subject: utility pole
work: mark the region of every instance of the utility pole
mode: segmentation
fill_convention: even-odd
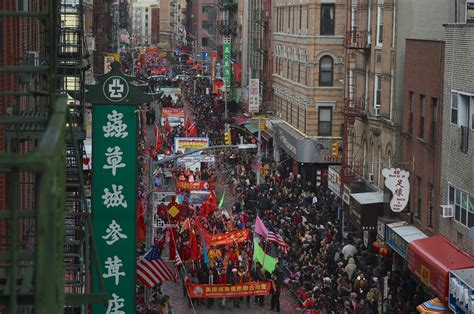
[[[260,177],[261,159],[261,116],[259,116],[258,119],[258,131],[257,150],[257,166],[258,164],[256,179],[257,177],[257,186],[261,185],[260,184],[261,179]]]
[[[225,83],[223,87],[224,95],[224,118],[227,119],[228,117],[228,112],[227,105],[228,107],[227,100],[227,89],[225,85]]]

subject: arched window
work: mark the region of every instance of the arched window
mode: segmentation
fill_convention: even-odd
[[[333,86],[333,59],[329,56],[324,56],[320,59],[319,66],[319,86]]]

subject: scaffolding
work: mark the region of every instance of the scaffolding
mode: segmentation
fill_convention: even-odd
[[[0,209],[0,310],[9,313],[78,313],[86,311],[86,304],[106,302],[107,298],[102,285],[100,293],[92,294],[88,285],[90,281],[88,260],[96,261],[89,212],[87,204],[82,165],[84,131],[84,102],[70,99],[67,92],[83,92],[84,73],[83,68],[83,24],[82,0],[32,0],[22,7],[0,6],[0,27],[18,32],[14,34],[3,33],[2,40],[6,47],[0,61],[0,80],[6,82],[0,94],[0,107],[5,109],[6,115],[0,118],[0,136],[4,135],[5,151],[0,154],[0,188],[5,195],[5,207]]]
[[[358,56],[366,61],[370,53],[370,30],[364,30],[357,26],[360,15],[361,4],[356,0],[349,0],[346,27],[347,27],[344,41],[345,53],[344,61],[345,63],[345,94],[344,103],[342,107],[343,121],[343,147],[341,161],[340,179],[341,181],[341,196],[344,192],[344,185],[356,182],[360,180],[360,173],[361,167],[360,162],[356,160],[354,150],[354,132],[353,128],[356,119],[366,119],[368,109],[366,95],[360,95],[360,88],[358,88],[357,74],[358,70],[356,66]]]

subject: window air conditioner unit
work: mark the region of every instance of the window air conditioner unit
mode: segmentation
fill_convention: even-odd
[[[454,210],[452,205],[440,205],[441,209],[441,217],[446,218],[450,218],[454,217]]]
[[[374,181],[374,174],[372,173],[368,173],[367,177],[367,181],[370,183],[373,183]]]
[[[25,54],[26,64],[29,66],[39,66],[40,64],[40,56],[38,51],[27,51]]]
[[[380,107],[375,107],[377,108],[372,108],[371,113],[372,116],[380,116]]]

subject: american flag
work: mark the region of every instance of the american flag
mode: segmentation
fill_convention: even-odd
[[[181,259],[177,250],[176,250],[174,262],[176,270],[176,278],[180,277],[179,276],[179,266],[182,265],[183,265],[183,263]]]
[[[280,235],[273,227],[270,223],[267,229],[268,231],[267,241],[272,242],[278,244],[283,250],[286,255],[288,252],[289,247],[288,245],[283,239]]]
[[[159,283],[166,281],[178,281],[172,271],[160,257],[160,253],[154,244],[149,251],[137,261],[137,277],[143,284],[149,288],[151,288],[155,286]]]

